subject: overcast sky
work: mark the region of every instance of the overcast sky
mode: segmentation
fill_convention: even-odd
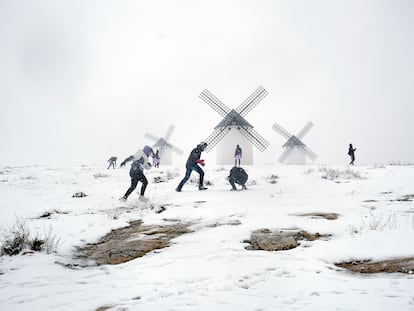
[[[390,161],[414,161],[414,0],[301,1],[189,0],[114,1],[0,0],[0,147],[0,165],[50,164],[61,165],[103,163],[112,155],[124,158],[151,141],[143,137],[146,131],[162,137],[171,123],[177,127],[170,141],[185,151],[183,157],[173,160],[179,164],[184,163],[191,148],[210,134],[222,117],[197,96],[206,88],[231,108],[235,108],[259,86],[263,86],[270,94],[245,117],[270,143],[270,147],[263,153],[255,152],[255,163],[276,163],[286,140],[271,128],[276,121],[292,134],[297,134],[309,120],[315,124],[302,141],[318,155],[317,164],[345,164],[349,162],[347,152],[348,144],[353,143],[356,148],[356,163],[386,163]],[[213,160],[214,150],[205,157]]]

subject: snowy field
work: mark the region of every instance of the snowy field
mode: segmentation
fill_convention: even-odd
[[[333,264],[347,261],[367,259],[379,260],[414,256],[414,203],[400,198],[414,194],[414,165],[360,166],[278,166],[244,167],[249,175],[246,191],[231,191],[226,178],[230,167],[205,167],[209,190],[199,192],[196,187],[196,173],[191,174],[193,181],[186,184],[180,194],[174,191],[184,173],[184,167],[162,167],[146,172],[149,183],[146,194],[151,204],[138,202],[137,188],[125,205],[118,200],[125,192],[130,182],[127,167],[108,171],[105,166],[87,166],[64,168],[38,166],[0,167],[0,225],[4,233],[18,220],[26,222],[32,235],[51,231],[61,240],[55,253],[36,252],[32,254],[0,257],[0,310],[206,310],[252,310],[414,310],[414,275],[402,273],[361,275],[338,268]],[[75,247],[94,242],[113,229],[127,226],[129,221],[142,219],[145,224],[162,224],[174,219],[192,223],[193,232],[174,239],[169,247],[149,253],[143,257],[121,264],[68,268],[65,264],[76,263]],[[303,241],[299,247],[285,251],[271,252],[245,250],[251,231],[263,229],[299,228],[312,233],[332,234],[329,240]],[[309,212],[339,213],[338,220],[297,216]],[[75,192],[83,192],[88,196],[80,198],[71,197]],[[166,206],[166,210],[160,213],[150,207]],[[240,225],[225,225],[233,221],[239,221]],[[167,180],[156,184],[154,178]],[[39,217],[49,212],[51,217]]]

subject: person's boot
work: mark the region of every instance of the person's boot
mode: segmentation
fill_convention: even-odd
[[[209,188],[202,186],[204,185],[200,185],[199,188],[199,190],[206,190]]]

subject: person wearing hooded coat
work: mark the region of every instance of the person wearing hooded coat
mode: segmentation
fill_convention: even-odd
[[[108,169],[112,166],[114,170],[115,168],[117,159],[118,158],[113,156],[107,161],[109,164],[109,165],[107,169]]]
[[[149,146],[146,145],[142,150],[138,150],[135,154],[130,156],[123,161],[120,165],[121,167],[125,166],[127,162],[132,161],[131,167],[129,172],[131,179],[131,185],[124,195],[121,199],[126,201],[128,197],[136,188],[139,181],[143,183],[140,190],[140,201],[145,201],[146,200],[144,196],[146,188],[148,184],[148,180],[144,174],[144,169],[148,170],[151,168],[151,164],[148,161],[149,156],[153,156],[153,149]]]
[[[186,173],[184,177],[181,181],[176,189],[177,192],[181,192],[182,188],[186,182],[187,182],[190,177],[191,173],[193,170],[200,174],[199,184],[199,190],[204,190],[208,189],[203,185],[204,176],[204,172],[200,166],[198,165],[204,166],[204,160],[200,160],[201,154],[205,149],[207,147],[207,143],[203,142],[202,142],[195,147],[191,152],[186,163]]]
[[[351,158],[351,163],[350,161],[349,165],[354,165],[355,158],[355,154],[356,148],[353,148],[352,144],[349,144],[348,154]]]
[[[232,188],[231,190],[235,191],[237,189],[235,184],[238,184],[242,186],[242,190],[246,190],[247,188],[245,185],[248,179],[248,175],[242,167],[238,166],[234,166],[230,171],[228,178],[229,183],[231,184]]]

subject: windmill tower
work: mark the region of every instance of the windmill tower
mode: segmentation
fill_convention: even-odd
[[[279,125],[280,124],[275,123],[272,128],[288,140],[283,146],[285,149],[281,155],[278,160],[280,163],[291,164],[306,164],[306,156],[313,161],[317,158],[317,155],[313,152],[301,141],[313,126],[313,122],[308,122],[300,132],[296,136],[292,135]]]
[[[175,126],[174,125],[170,125],[164,137],[158,137],[150,133],[145,133],[144,137],[151,139],[152,140],[156,143],[152,145],[155,153],[158,148],[160,157],[160,161],[162,165],[171,165],[172,163],[172,151],[182,156],[183,152],[183,151],[169,142],[170,139],[175,128]]]
[[[255,131],[252,125],[243,118],[269,93],[261,86],[235,109],[231,109],[228,107],[212,94],[208,90],[204,90],[199,97],[222,116],[223,120],[215,127],[211,135],[205,140],[208,145],[205,151],[210,152],[217,144],[217,164],[222,165],[234,165],[234,152],[237,144],[243,149],[243,155],[241,163],[244,165],[249,165],[253,164],[253,145],[263,152],[268,147],[269,143]]]

